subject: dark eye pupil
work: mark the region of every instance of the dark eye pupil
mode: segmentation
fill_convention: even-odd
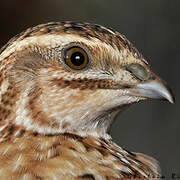
[[[78,52],[74,52],[71,56],[71,61],[73,65],[77,66],[81,66],[84,62],[85,57],[84,56],[82,53]]]

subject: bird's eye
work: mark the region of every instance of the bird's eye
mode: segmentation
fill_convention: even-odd
[[[64,60],[65,64],[71,68],[71,69],[76,70],[82,70],[86,68],[89,62],[89,57],[87,52],[83,48],[76,46],[75,46],[65,49],[64,54]]]
[[[149,74],[143,66],[139,64],[135,63],[131,64],[127,67],[128,72],[129,71],[130,72],[139,79],[142,80],[147,80],[149,78]]]

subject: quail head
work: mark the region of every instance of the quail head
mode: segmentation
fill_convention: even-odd
[[[143,154],[137,153],[131,153],[123,149],[114,143],[108,132],[115,117],[126,107],[134,103],[151,98],[156,99],[165,99],[172,103],[174,102],[174,98],[166,83],[151,69],[148,63],[133,45],[122,35],[116,31],[97,25],[86,23],[64,22],[53,22],[30,28],[11,39],[0,51],[0,129],[0,179],[93,179],[102,180],[106,179],[110,180],[121,179],[158,179],[159,175],[159,170],[158,163],[152,158]]]

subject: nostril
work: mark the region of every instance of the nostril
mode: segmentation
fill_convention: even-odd
[[[132,63],[134,64],[130,64],[130,65],[126,67],[126,71],[127,70],[136,77],[141,80],[144,81],[149,79],[150,73],[145,69],[146,68],[141,65],[142,64]]]

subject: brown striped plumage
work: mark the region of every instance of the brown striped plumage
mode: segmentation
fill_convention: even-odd
[[[84,23],[65,22],[57,23],[54,22],[30,28],[10,40],[0,51],[0,124],[0,179],[40,179],[47,180],[51,179],[100,180],[155,179],[160,177],[158,164],[155,159],[139,153],[131,153],[123,149],[114,143],[108,133],[114,118],[126,107],[130,104],[149,98],[161,99],[163,98],[173,102],[173,97],[165,82],[156,75],[150,68],[148,64],[134,46],[121,34],[113,30],[101,26]],[[64,51],[70,47],[75,47],[82,48],[88,54],[89,62],[86,68],[77,71],[67,65],[64,60]]]

